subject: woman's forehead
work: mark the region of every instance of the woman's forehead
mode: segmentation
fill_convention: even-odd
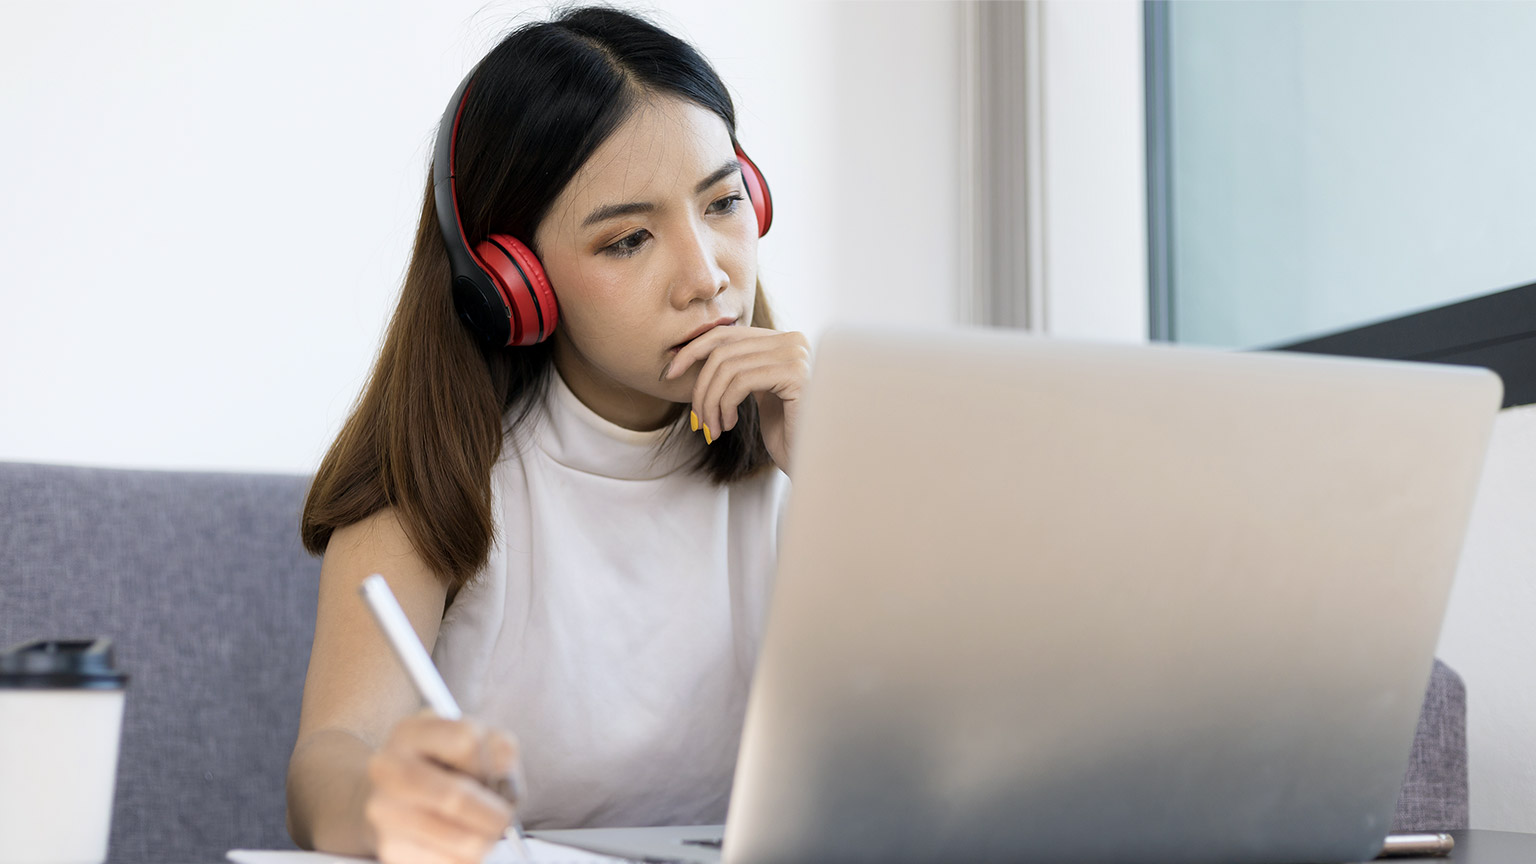
[[[618,129],[593,153],[562,192],[556,206],[580,228],[580,221],[589,213],[604,206],[643,201],[665,207],[667,199],[694,198],[696,185],[735,155],[730,136],[722,117],[695,103],[674,97],[653,97],[643,101]]]

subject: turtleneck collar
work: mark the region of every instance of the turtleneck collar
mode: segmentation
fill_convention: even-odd
[[[623,480],[651,480],[671,474],[694,460],[704,444],[701,437],[688,432],[685,425],[680,432],[681,440],[675,441],[662,452],[656,452],[672,426],[649,431],[630,430],[605,419],[587,406],[572,392],[552,362],[549,368],[549,381],[540,426],[535,437],[538,447],[557,463],[582,472]]]

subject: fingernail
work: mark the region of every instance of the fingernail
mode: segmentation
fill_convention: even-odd
[[[703,429],[707,444],[712,444],[711,433],[707,424],[703,424]]]
[[[700,427],[699,421],[695,411],[690,411],[691,431],[698,431]]]

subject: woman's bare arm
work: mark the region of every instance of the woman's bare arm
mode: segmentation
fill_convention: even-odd
[[[385,510],[333,533],[322,562],[315,633],[304,689],[299,729],[287,776],[287,825],[291,838],[302,848],[371,857],[376,853],[377,839],[363,812],[369,796],[368,758],[384,743],[394,725],[419,709],[419,700],[358,592],[361,581],[374,572],[383,574],[423,643],[430,650],[435,643],[447,596],[445,583],[418,557],[394,511]]]

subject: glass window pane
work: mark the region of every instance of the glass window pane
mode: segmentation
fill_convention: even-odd
[[[1536,280],[1536,50],[1536,2],[1176,2],[1168,5],[1170,271],[1173,337],[1178,341],[1246,348],[1338,329]]]

